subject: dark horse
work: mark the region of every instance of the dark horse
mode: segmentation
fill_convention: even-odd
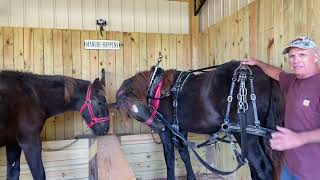
[[[34,180],[45,180],[45,174],[41,153],[41,143],[40,134],[46,119],[52,116],[68,111],[80,111],[86,123],[96,135],[105,135],[109,128],[109,114],[106,107],[107,104],[105,96],[105,74],[103,69],[100,82],[98,78],[94,80],[93,85],[91,82],[64,76],[35,75],[35,74],[11,71],[0,71],[0,146],[6,146],[7,168],[7,179],[14,180],[19,179],[20,171],[20,160],[21,150],[23,150]]]
[[[185,82],[177,100],[178,104],[176,113],[179,120],[180,133],[187,137],[187,132],[212,135],[220,130],[226,116],[227,102],[234,71],[239,66],[239,62],[233,61],[221,65],[212,71],[195,74],[191,74]],[[152,108],[147,107],[147,90],[151,73],[148,70],[137,74],[123,82],[117,94],[117,101],[114,105],[129,116],[134,118],[143,123],[147,124],[159,133],[163,146],[165,159],[167,167],[167,179],[175,179],[174,164],[175,159],[174,154],[174,136],[171,130],[164,126],[156,116],[152,121],[150,117],[154,117]],[[278,83],[265,75],[260,69],[256,67],[251,68],[254,77],[257,102],[258,116],[260,119],[262,127],[274,129],[276,124],[281,125],[283,121],[282,112],[283,103],[281,94]],[[253,135],[247,135],[247,144],[249,148],[246,157],[249,163],[252,179],[257,180],[272,180],[275,173],[277,157],[273,151],[269,149],[268,139]],[[172,94],[166,98],[161,99],[159,107],[157,111],[168,121],[172,124],[174,112],[173,103],[174,97]],[[162,95],[170,92],[173,85],[181,72],[174,70],[166,70],[163,76]],[[177,147],[186,167],[188,179],[195,179],[195,175],[192,169],[188,149],[186,146],[181,145]],[[237,102],[231,103],[230,118],[230,122],[238,122],[237,109]],[[246,114],[246,118],[247,124],[253,124],[254,118],[251,104],[248,100],[249,108]],[[240,133],[233,133],[233,134],[241,146]],[[233,99],[236,99],[236,93],[233,93]],[[238,90],[239,84],[233,89]]]

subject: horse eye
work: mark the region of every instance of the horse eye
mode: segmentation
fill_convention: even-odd
[[[100,106],[102,106],[106,104],[107,103],[103,101],[99,101],[98,104]]]

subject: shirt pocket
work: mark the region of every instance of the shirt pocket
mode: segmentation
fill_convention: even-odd
[[[303,123],[307,129],[311,129],[318,128],[320,127],[320,120],[319,122],[320,116],[320,107],[319,96],[303,96],[303,95],[298,98],[298,102],[296,102],[296,105],[299,116],[304,118]]]
[[[319,96],[307,96],[303,95],[298,98],[298,102],[296,102],[296,106],[297,108],[307,112],[314,113],[320,113],[320,107]]]

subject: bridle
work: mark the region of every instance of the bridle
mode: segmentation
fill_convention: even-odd
[[[85,109],[87,108],[90,115],[90,121],[88,125],[89,128],[92,128],[96,123],[105,122],[110,120],[109,117],[100,117],[102,118],[95,117],[92,107],[91,97],[92,85],[90,82],[87,89],[87,92],[86,99],[82,106],[80,110],[81,115],[82,114],[84,110]]]

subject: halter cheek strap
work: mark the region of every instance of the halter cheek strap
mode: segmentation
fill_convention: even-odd
[[[88,125],[89,128],[91,128],[97,123],[108,121],[109,121],[109,117],[103,117],[99,118],[95,117],[92,107],[91,102],[92,104],[91,99],[91,95],[92,85],[90,82],[87,89],[87,92],[86,99],[80,110],[81,115],[85,108],[88,108],[88,111],[90,115],[90,121]]]

